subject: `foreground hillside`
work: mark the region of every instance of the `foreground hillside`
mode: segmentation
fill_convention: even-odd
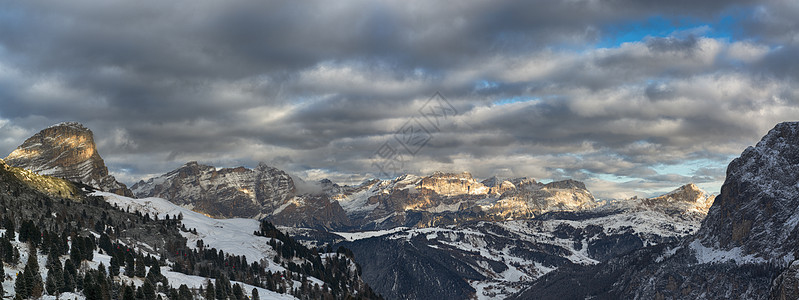
[[[351,254],[343,248],[336,252],[307,248],[295,242],[267,222],[259,223],[253,220],[228,220],[223,223],[178,207],[160,199],[140,200],[109,193],[91,193],[90,188],[7,165],[0,159],[0,214],[3,230],[0,240],[0,254],[5,272],[9,275],[2,286],[5,295],[36,298],[41,296],[76,297],[88,299],[195,299],[254,298],[258,295],[271,299],[295,298],[308,299],[379,299],[359,278],[358,266],[352,262]],[[242,240],[249,242],[249,247],[241,245]],[[225,237],[236,237],[233,242]]]

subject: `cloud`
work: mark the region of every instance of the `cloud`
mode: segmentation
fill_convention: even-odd
[[[0,16],[0,150],[7,153],[36,131],[59,121],[80,121],[92,129],[111,172],[127,183],[169,171],[192,159],[218,166],[254,166],[262,160],[312,182],[323,177],[354,184],[379,173],[373,165],[375,152],[406,122],[421,115],[419,111],[437,90],[460,112],[446,119],[422,150],[406,159],[401,171],[424,174],[435,170],[470,171],[478,177],[532,177],[549,180],[577,177],[603,197],[653,193],[693,181],[714,184],[724,180],[714,168],[662,174],[655,166],[678,166],[687,161],[707,159],[723,166],[778,122],[799,118],[796,57],[797,7],[792,1],[751,2],[747,1],[597,1],[462,2],[455,5],[424,1],[373,2],[369,1],[311,2],[255,1],[114,1],[99,4],[92,1],[34,1],[9,3]],[[638,39],[600,48],[600,42],[654,18],[665,22],[666,31],[648,31]]]

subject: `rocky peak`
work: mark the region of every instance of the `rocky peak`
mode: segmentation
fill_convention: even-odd
[[[430,176],[422,178],[417,187],[431,190],[440,195],[449,196],[467,194],[484,194],[488,192],[488,187],[474,179],[469,172],[457,173],[451,173],[435,172]]]
[[[584,183],[582,182],[570,179],[566,179],[568,180],[557,181],[549,183],[544,185],[544,188],[551,189],[578,189],[587,190]]]
[[[494,187],[500,185],[503,180],[499,179],[497,176],[493,176],[491,177],[486,179],[480,182],[484,185],[488,187]]]
[[[280,225],[291,226],[319,226],[327,228],[349,226],[349,220],[337,202],[331,201],[326,194],[312,196],[300,194],[291,176],[282,170],[261,163],[253,169],[242,167],[218,169],[214,167],[193,162],[189,162],[182,166],[161,176],[137,183],[132,188],[137,197],[158,197],[216,218],[267,218]]]
[[[675,209],[682,212],[697,212],[704,215],[714,202],[715,196],[708,193],[691,182],[663,195],[651,198],[644,199],[643,203],[649,206],[670,209]]]
[[[725,181],[698,234],[698,238],[704,246],[726,250],[740,249],[744,255],[753,255],[767,260],[774,259],[792,259],[799,256],[795,249],[799,249],[799,179],[799,122],[786,122],[777,125],[753,147],[749,147],[728,165]]]
[[[515,190],[518,187],[514,183],[508,180],[500,179],[495,176],[493,176],[481,182],[484,185],[489,188],[488,194],[501,194],[507,191]]]
[[[42,175],[48,175],[86,184],[102,190],[128,196],[133,196],[124,184],[120,183],[112,176],[108,174],[108,170],[97,150],[93,137],[93,132],[79,123],[68,122],[54,125],[39,132],[26,140],[10,154],[5,159],[7,164],[13,166],[27,169]]]

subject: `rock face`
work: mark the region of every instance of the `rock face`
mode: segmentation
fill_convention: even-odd
[[[436,172],[429,176],[404,175],[392,180],[371,180],[356,186],[331,186],[325,190],[332,198],[338,200],[355,226],[361,229],[387,229],[399,226],[416,227],[428,227],[484,220],[528,219],[552,211],[575,211],[593,208],[598,205],[594,198],[581,182],[570,180],[542,184],[531,179],[523,178],[500,180],[495,177],[479,182],[468,173],[450,173]]]
[[[799,183],[799,123],[781,123],[769,132],[756,146],[747,148],[740,157],[733,160],[728,167],[726,180],[698,235],[699,240],[704,246],[724,250],[740,249],[744,255],[752,255],[767,260],[779,260],[799,258]]]
[[[137,197],[158,197],[166,199],[174,203],[217,218],[267,218],[279,225],[308,227],[341,228],[349,226],[349,220],[336,201],[332,201],[325,195],[298,194],[293,179],[283,171],[261,163],[254,170],[242,167],[220,169],[195,162],[190,162],[181,167],[161,176],[137,183],[131,188]]]
[[[562,268],[545,276],[517,295],[515,299],[528,299],[532,297],[547,299],[576,298],[623,299],[795,299],[799,293],[797,277],[799,251],[799,161],[799,123],[780,123],[755,146],[748,148],[729,164],[725,182],[697,233],[680,241],[641,249],[594,266]],[[672,198],[677,198],[681,195],[696,195],[690,187],[673,193]],[[696,206],[701,207],[703,201],[697,201]]]
[[[69,122],[57,124],[43,130],[29,138],[4,159],[8,165],[27,169],[39,174],[52,176],[89,185],[101,190],[127,196],[132,196],[131,191],[123,184],[117,181],[109,172],[98,152],[93,137],[92,131],[78,123]]]

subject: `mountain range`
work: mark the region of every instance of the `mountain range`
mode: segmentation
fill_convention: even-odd
[[[798,259],[799,189],[799,123],[781,123],[729,165],[721,194],[714,196],[689,183],[659,197],[598,201],[581,181],[567,180],[544,183],[528,178],[500,178],[476,179],[469,172],[455,173],[436,172],[426,176],[406,174],[396,178],[367,180],[357,185],[340,185],[328,180],[311,183],[320,187],[310,192],[297,187],[306,185],[282,170],[260,163],[256,168],[221,168],[190,162],[163,175],[136,183],[129,189],[110,176],[94,144],[91,131],[77,123],[61,123],[48,128],[31,137],[5,159],[8,168],[28,169],[33,178],[50,175],[78,183],[85,188],[48,190],[51,196],[77,195],[88,188],[108,192],[98,194],[116,205],[145,211],[146,203],[159,204],[150,212],[157,215],[167,210],[236,222],[265,220],[311,249],[339,248],[351,251],[364,283],[387,299],[497,299],[577,298],[696,299],[738,298],[745,299],[794,299],[799,296]],[[209,228],[204,237],[216,234]]]

